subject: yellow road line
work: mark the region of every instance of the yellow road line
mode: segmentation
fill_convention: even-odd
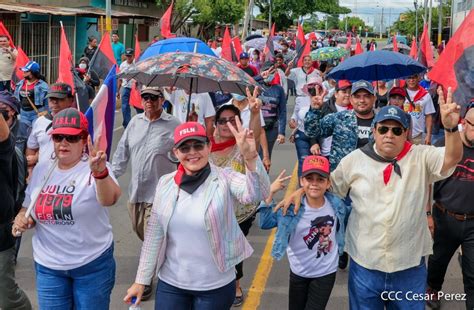
[[[254,277],[246,299],[242,307],[243,310],[257,310],[260,304],[261,297],[265,290],[266,284],[269,276],[272,269],[273,263],[273,259],[271,256],[271,251],[273,244],[275,236],[276,228],[273,228],[268,238]],[[289,183],[285,196],[286,197],[291,194],[295,191],[298,185],[297,164],[296,164],[293,170],[292,177]]]

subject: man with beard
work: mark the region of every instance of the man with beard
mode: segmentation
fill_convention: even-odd
[[[169,159],[169,155],[174,145],[174,129],[180,125],[180,121],[175,117],[163,111],[163,104],[165,100],[162,90],[157,87],[145,87],[141,91],[142,104],[145,112],[138,114],[132,118],[121,138],[113,157],[112,164],[113,173],[116,177],[120,177],[126,172],[128,163],[131,162],[131,175],[129,189],[128,209],[133,229],[139,238],[143,241],[146,228],[151,212],[157,184],[160,177],[176,170],[176,164]],[[141,300],[147,300],[152,295],[152,286],[145,286],[145,291]]]
[[[440,303],[437,293],[442,290],[442,286],[448,265],[460,245],[463,253],[461,263],[466,301],[466,309],[474,309],[474,260],[474,203],[474,148],[474,103],[470,103],[470,107],[462,121],[461,139],[463,143],[463,158],[457,165],[453,174],[447,179],[434,183],[434,208],[432,208],[432,215],[429,209],[426,216],[434,218],[434,235],[433,254],[429,257],[428,266],[428,292],[432,297],[428,304],[432,309],[440,309]],[[435,144],[441,147],[445,145],[444,137]]]

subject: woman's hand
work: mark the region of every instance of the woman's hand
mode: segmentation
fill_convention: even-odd
[[[247,168],[251,171],[256,171],[256,162],[258,155],[256,148],[256,144],[255,139],[253,135],[253,131],[246,128],[243,128],[240,119],[236,115],[235,120],[237,129],[229,122],[227,122],[227,126],[234,136],[236,140],[236,144],[238,145],[240,152],[244,159],[246,163]]]
[[[131,301],[132,297],[136,297],[137,298],[135,303],[136,305],[140,304],[142,296],[144,291],[145,285],[135,283],[127,290],[127,294],[123,299],[125,303],[130,304],[131,304]]]
[[[20,235],[28,229],[35,227],[35,223],[31,216],[30,215],[27,219],[25,216],[26,210],[26,208],[22,208],[15,218],[14,221],[12,228],[12,235],[16,237]]]
[[[103,172],[106,168],[107,154],[103,151],[99,150],[98,146],[93,146],[91,141],[91,137],[89,135],[88,138],[89,160],[90,169],[93,174],[99,174]]]
[[[295,129],[297,127],[297,123],[295,119],[290,119],[289,124],[290,129]]]

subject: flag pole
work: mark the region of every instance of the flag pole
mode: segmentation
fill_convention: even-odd
[[[112,30],[111,13],[111,0],[106,0],[106,31],[111,32]]]

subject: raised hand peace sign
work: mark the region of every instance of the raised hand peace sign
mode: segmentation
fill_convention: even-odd
[[[439,97],[438,101],[440,108],[441,119],[443,126],[447,129],[451,129],[458,125],[460,118],[460,107],[457,103],[453,102],[453,97],[451,87],[448,88],[447,96],[445,100],[443,91],[441,85],[438,89],[438,93]]]
[[[103,172],[106,168],[107,155],[106,155],[105,151],[99,150],[98,146],[94,146],[92,145],[92,141],[90,135],[88,137],[89,163],[91,171],[91,172],[97,174]]]
[[[229,122],[227,122],[228,127],[234,136],[237,144],[241,153],[245,160],[255,159],[257,155],[255,139],[253,135],[253,131],[246,128],[243,128],[240,119],[236,115],[235,120],[237,129]]]
[[[257,99],[259,92],[259,88],[257,87],[255,87],[252,95],[248,87],[246,89],[246,93],[249,105],[249,108],[252,114],[260,113],[260,111],[262,104],[262,100],[258,98]]]

